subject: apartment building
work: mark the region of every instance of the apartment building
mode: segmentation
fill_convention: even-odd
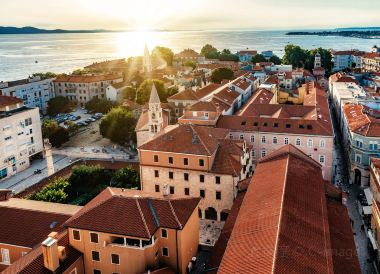
[[[78,106],[84,107],[85,103],[89,101],[94,98],[100,98],[98,99],[106,98],[106,90],[108,86],[119,83],[123,82],[123,76],[116,74],[109,74],[107,75],[62,75],[57,77],[54,81],[54,90],[56,96],[64,96],[70,100],[78,103]]]
[[[380,112],[360,104],[348,103],[343,106],[343,114],[341,122],[341,131],[343,139],[342,141],[347,157],[347,162],[350,173],[350,182],[362,186],[368,186],[370,179],[370,172],[369,170],[371,157],[380,157],[380,119],[379,121]]]
[[[27,254],[33,251],[35,247],[41,244],[51,232],[63,232],[62,224],[82,207],[52,203],[13,198],[7,198],[5,199],[0,199],[0,217],[1,221],[0,232],[0,249],[1,253],[0,262],[0,272],[4,270],[21,259]]]
[[[68,231],[70,245],[83,254],[85,273],[91,274],[112,273],[129,274],[140,273],[157,269],[163,265],[170,267],[176,273],[187,273],[187,267],[193,257],[197,254],[199,239],[199,222],[197,209],[199,198],[173,196],[168,194],[153,193],[112,188],[107,188],[65,223]]]
[[[235,140],[241,140],[252,146],[251,159],[254,167],[258,160],[285,145],[290,144],[294,145],[322,165],[323,174],[325,179],[330,181],[332,178],[332,166],[333,156],[334,136],[327,99],[324,91],[315,83],[312,82],[305,85],[306,93],[303,105],[292,105],[270,104],[272,97],[266,95],[267,91],[262,94],[263,98],[262,100],[255,98],[246,104],[236,115],[220,117],[217,124],[217,128],[230,129],[229,138]]]
[[[250,149],[244,141],[226,140],[228,136],[228,130],[187,124],[180,125],[168,132],[157,137],[139,148],[141,186],[144,191],[153,192],[158,192],[167,187],[170,193],[202,198],[199,205],[199,217],[214,220],[225,220],[232,206],[237,193],[237,183],[251,175]]]
[[[357,274],[361,272],[349,216],[347,209],[344,205],[345,197],[340,190],[324,180],[322,173],[321,165],[293,145],[287,145],[261,159],[249,185],[237,213],[231,216],[236,219],[230,233],[223,239],[225,243],[212,255],[217,263],[218,273],[250,273],[254,274],[285,273],[334,273],[339,274],[348,273]]]
[[[370,52],[372,53],[367,53],[362,56],[362,70],[365,72],[380,72],[380,52]]]
[[[370,241],[372,249],[371,254],[374,260],[374,266],[376,267],[377,273],[380,269],[380,253],[379,249],[380,245],[380,158],[371,158],[370,163],[370,183],[371,191],[373,195],[372,208],[371,224],[371,228],[368,232],[368,237]]]
[[[43,152],[43,146],[41,129],[40,114],[38,108],[29,108],[24,105],[23,100],[14,97],[4,96],[0,96],[0,177],[0,181],[13,175],[20,171],[24,170],[30,166],[30,158],[34,155]]]
[[[353,50],[346,50],[344,51],[333,51],[331,52],[333,65],[332,71],[339,71],[351,68],[353,61],[353,54],[356,52]]]
[[[54,91],[53,79],[42,79],[38,76],[33,77],[28,77],[30,78],[14,81],[4,82],[0,82],[0,96],[7,96],[16,97],[23,100],[25,106],[32,108],[38,108],[42,113],[46,113],[47,105],[48,101],[55,96]]]

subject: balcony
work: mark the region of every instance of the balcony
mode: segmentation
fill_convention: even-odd
[[[131,248],[136,249],[143,249],[148,248],[154,246],[154,245],[157,241],[154,236],[149,240],[135,239],[123,237],[112,237],[111,242],[109,245],[117,247]]]

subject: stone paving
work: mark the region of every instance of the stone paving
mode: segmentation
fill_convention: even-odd
[[[347,164],[346,159],[343,148],[340,142],[342,139],[339,130],[338,123],[333,111],[331,111],[333,124],[335,133],[335,143],[334,160],[336,164],[336,174],[334,182],[336,184],[343,190],[349,193],[347,204],[349,215],[353,222],[352,228],[354,237],[361,270],[362,274],[371,274],[376,273],[374,267],[372,263],[369,259],[368,246],[369,241],[366,235],[367,228],[362,229],[363,219],[358,210],[357,203],[357,195],[360,190],[359,186],[349,184],[349,172],[347,169]]]
[[[217,221],[212,220],[200,219],[199,224],[200,222],[200,244],[214,246],[221,233],[222,230],[225,222]]]

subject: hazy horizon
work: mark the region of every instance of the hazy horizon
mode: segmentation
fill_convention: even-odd
[[[31,5],[29,0],[15,0],[2,5],[2,15],[0,19],[0,26],[12,26],[19,27],[30,26],[47,29],[62,29],[73,30],[102,29],[119,31],[161,30],[165,31],[233,30],[279,30],[328,29],[358,27],[373,27],[380,26],[380,18],[378,14],[380,7],[380,1],[374,0],[351,1],[337,0],[333,2],[326,0],[315,1],[305,0],[280,1],[276,0],[241,0],[237,1],[221,0],[195,0],[189,1],[155,0],[84,0],[78,1],[72,0],[58,1],[36,0]]]

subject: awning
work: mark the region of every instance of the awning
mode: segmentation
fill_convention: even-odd
[[[371,215],[372,213],[372,206],[363,206],[363,214],[366,215]]]
[[[378,246],[377,243],[372,234],[372,232],[370,229],[367,231],[368,237],[371,243],[374,250],[378,250]]]
[[[368,205],[372,205],[372,198],[373,196],[371,191],[370,188],[366,188],[365,190],[364,188],[364,193],[367,200]]]

